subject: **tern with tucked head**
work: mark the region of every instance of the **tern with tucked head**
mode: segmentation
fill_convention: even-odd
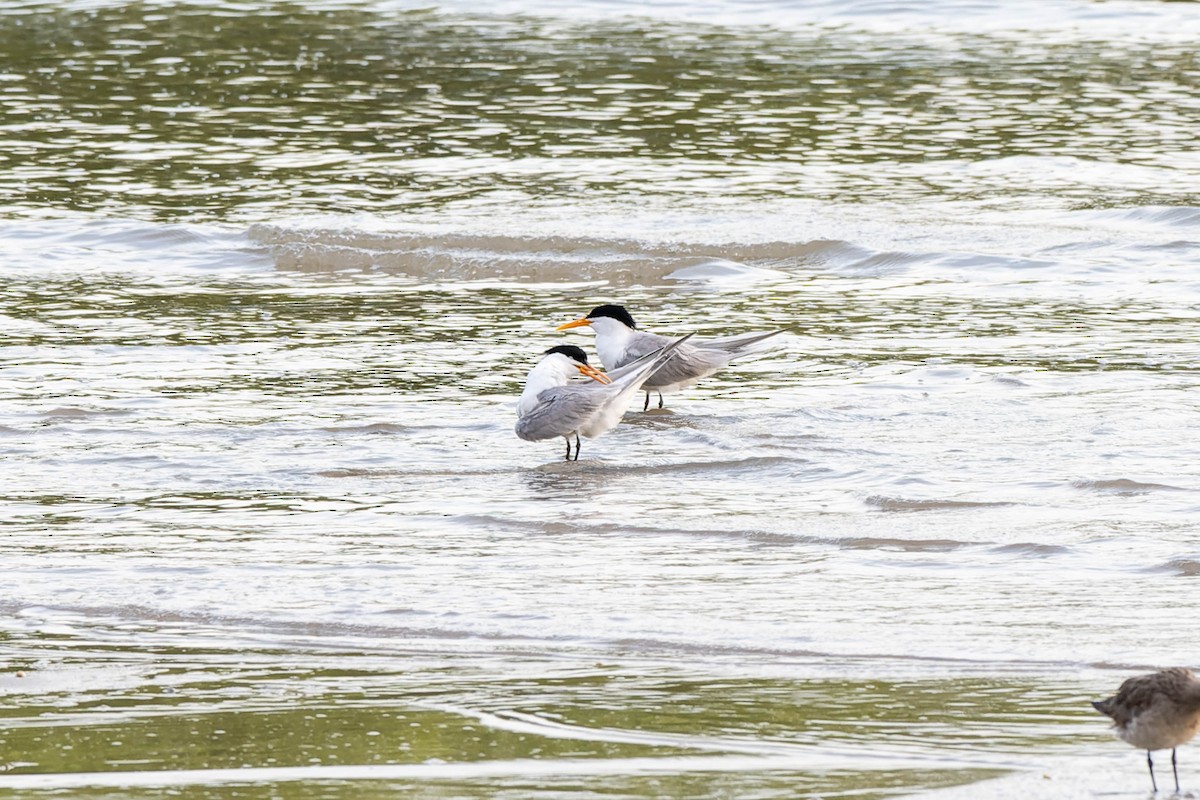
[[[664,346],[606,375],[587,364],[587,357],[583,350],[574,346],[558,346],[548,349],[530,372],[517,407],[518,419],[515,430],[518,437],[529,442],[561,437],[567,440],[566,460],[571,460],[571,436],[575,438],[574,460],[578,460],[581,436],[593,439],[616,426],[646,378],[674,357],[690,335],[675,341],[667,341]],[[592,378],[593,382],[570,382],[577,373]]]
[[[651,390],[658,392],[659,408],[663,407],[663,392],[672,392],[691,385],[723,368],[736,358],[763,351],[773,345],[765,341],[783,331],[777,330],[695,341],[679,348],[676,356],[649,376],[642,387],[646,394],[644,410],[648,410]],[[605,304],[595,308],[584,317],[557,327],[559,331],[588,325],[595,333],[597,351],[604,366],[611,372],[661,348],[672,340],[667,337],[639,330],[630,313],[621,305]]]

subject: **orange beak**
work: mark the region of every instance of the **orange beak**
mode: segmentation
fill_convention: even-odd
[[[568,323],[561,325],[556,328],[556,331],[561,331],[573,328],[585,326],[589,326],[592,324],[590,319],[584,317]]]
[[[610,384],[611,380],[608,376],[593,367],[589,365],[580,365],[576,365],[580,373],[602,384]]]

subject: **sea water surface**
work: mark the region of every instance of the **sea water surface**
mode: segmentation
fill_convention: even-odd
[[[24,798],[443,798],[1146,797],[1145,756],[1115,740],[1089,704],[1140,670],[1197,663],[1200,492],[1200,147],[1200,4],[1157,2],[792,2],[768,0],[497,2],[17,2],[0,11],[0,794]],[[562,461],[562,442],[524,443],[513,435],[516,396],[542,350],[566,342],[594,351],[587,333],[553,331],[601,302],[622,302],[646,329],[680,335],[787,329],[776,352],[732,367],[584,445],[577,464]],[[1200,790],[1200,751],[1180,749],[1183,789]]]

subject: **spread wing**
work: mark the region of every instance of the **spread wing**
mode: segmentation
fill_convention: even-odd
[[[718,349],[729,353],[734,356],[758,352],[771,347],[775,343],[765,344],[765,340],[784,332],[782,329],[773,331],[748,333],[713,339],[697,341],[694,346],[704,349]]]
[[[729,354],[721,351],[710,350],[684,345],[677,349],[675,357],[668,361],[651,375],[644,385],[648,387],[666,387],[694,382],[714,372],[727,364],[729,360]]]
[[[638,330],[630,339],[621,358],[621,363],[616,365],[618,367],[623,366],[635,360],[656,352],[675,341],[671,338]]]
[[[665,363],[645,381],[644,386],[651,387],[665,386],[697,380],[724,365],[728,359],[728,355],[722,352],[704,351],[688,344],[681,344],[675,351],[674,357]],[[636,360],[657,352],[663,347],[677,341],[668,337],[639,331],[630,341],[623,353],[620,366],[625,366]],[[620,374],[620,369],[611,371],[610,375]]]
[[[783,331],[770,331],[744,334],[682,345],[676,351],[675,356],[656,371],[643,383],[646,388],[669,387],[692,383],[724,367],[734,358],[756,352],[769,346],[763,341]],[[667,337],[646,332],[639,332],[630,341],[622,357],[622,366],[656,351],[674,340]]]
[[[529,441],[535,441],[569,435],[575,432],[605,404],[608,394],[601,385],[592,386],[581,384],[552,387],[538,394],[536,407],[517,420],[515,431],[520,438]]]

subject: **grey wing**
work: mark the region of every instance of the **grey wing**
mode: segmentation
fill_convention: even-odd
[[[644,386],[651,387],[667,387],[695,381],[719,369],[729,362],[730,355],[723,351],[714,350],[682,345],[675,351],[675,355],[655,372],[645,381]]]
[[[676,340],[661,335],[644,332],[637,332],[631,339],[623,354],[620,363],[614,367],[622,367],[638,359],[656,352]]]
[[[705,353],[692,346],[684,344],[677,348],[673,357],[651,375],[643,384],[648,387],[667,386],[694,380],[720,367],[727,359],[724,353],[711,352]],[[656,352],[676,340],[665,336],[644,332],[640,332],[632,338],[623,355],[623,365]],[[708,365],[715,358],[717,363]]]
[[[775,344],[764,344],[764,341],[785,331],[779,330],[767,332],[756,332],[699,341],[695,343],[695,347],[721,350],[734,355],[757,352]]]
[[[600,386],[594,387],[581,384],[555,387],[539,392],[537,406],[528,413],[518,419],[515,430],[519,438],[529,441],[535,441],[570,435],[575,432],[600,409],[608,395]]]

